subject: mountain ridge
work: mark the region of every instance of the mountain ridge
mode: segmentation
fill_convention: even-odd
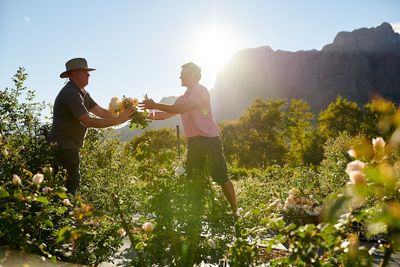
[[[272,99],[301,99],[309,103],[313,112],[317,113],[324,109],[340,95],[345,98],[363,105],[377,95],[399,103],[400,97],[400,34],[395,32],[389,23],[385,22],[376,27],[356,29],[350,32],[342,31],[337,34],[332,43],[326,45],[320,50],[304,50],[294,51],[274,50],[268,45],[254,48],[248,48],[237,51],[218,75],[214,86],[210,91],[214,116],[217,121],[237,119],[255,98]],[[152,122],[149,127],[153,129],[174,127],[181,124],[179,116],[167,120]],[[177,97],[172,96],[161,99],[161,103],[172,104]]]
[[[335,99],[338,95],[361,104],[368,102],[373,96],[378,95],[396,102],[400,100],[398,92],[400,88],[400,42],[400,35],[394,31],[389,23],[385,22],[376,27],[357,29],[351,32],[339,32],[332,43],[326,45],[320,50],[302,50],[294,52],[275,50],[268,46],[240,50],[234,55],[217,77],[215,85],[211,91],[215,117],[217,120],[234,119],[238,117],[255,98],[278,98],[282,99],[299,98],[310,103],[313,112],[317,113]]]

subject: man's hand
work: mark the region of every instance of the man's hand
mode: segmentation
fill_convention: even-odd
[[[153,99],[144,99],[143,101],[139,103],[139,107],[143,109],[155,109],[156,104]]]
[[[118,117],[119,123],[120,124],[125,122],[128,121],[133,114],[135,110],[136,109],[132,107],[130,108],[129,108],[120,113]]]

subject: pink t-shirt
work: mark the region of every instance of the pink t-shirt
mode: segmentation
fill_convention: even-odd
[[[208,90],[203,86],[197,83],[190,91],[189,89],[181,96],[175,101],[176,104],[180,104],[184,103],[189,100],[193,101],[197,103],[197,107],[185,113],[181,114],[181,118],[186,138],[198,136],[215,137],[219,135],[219,129],[216,123],[213,118],[211,106],[210,101],[210,96]]]

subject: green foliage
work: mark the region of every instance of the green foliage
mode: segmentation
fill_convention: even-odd
[[[2,122],[0,128],[0,243],[15,248],[44,255],[55,260],[60,259],[88,264],[98,264],[104,261],[116,252],[121,243],[121,238],[116,229],[121,227],[114,219],[101,216],[94,216],[91,211],[91,206],[80,199],[69,199],[63,186],[65,178],[64,173],[53,173],[51,166],[53,155],[51,148],[45,141],[49,126],[40,121],[40,112],[44,105],[34,102],[34,92],[23,86],[27,76],[24,69],[20,68],[14,78],[15,88],[0,90],[0,117]]]
[[[0,142],[1,148],[0,161],[1,171],[5,176],[10,177],[15,173],[25,172],[28,169],[35,172],[39,171],[44,164],[50,162],[51,158],[50,150],[45,141],[45,136],[48,130],[48,126],[39,121],[40,110],[44,108],[44,104],[40,103],[34,102],[35,92],[23,86],[27,76],[24,69],[20,68],[17,73],[13,78],[15,88],[8,88],[0,91]]]
[[[392,123],[396,109],[395,104],[389,101],[386,101],[382,99],[375,99],[370,102],[364,105],[364,118],[362,123],[360,123],[361,131],[370,139],[375,137],[380,136],[386,139],[393,133],[394,129]]]
[[[362,112],[358,105],[354,102],[349,101],[339,96],[336,101],[330,104],[327,109],[321,112],[318,117],[318,129],[322,136],[326,138],[332,138],[338,136],[338,134],[344,131],[351,135],[357,134],[360,130],[360,122],[362,122]]]
[[[258,98],[252,104],[247,111],[244,112],[236,124],[229,124],[221,130],[221,134],[224,147],[230,147],[224,151],[228,158],[234,158],[240,166],[254,167],[261,168],[274,163],[282,164],[287,149],[283,139],[284,116],[283,112],[285,101],[264,101]]]
[[[164,164],[157,163],[158,168],[154,168],[156,159],[148,158],[140,163],[152,179],[147,180],[143,189],[148,195],[148,205],[142,214],[146,214],[144,218],[140,218],[131,223],[137,226],[146,221],[152,221],[155,225],[155,229],[151,234],[140,232],[136,234],[134,247],[138,257],[133,259],[133,264],[139,266],[154,264],[163,265],[189,266],[202,261],[216,263],[222,258],[226,244],[231,242],[233,234],[233,219],[228,210],[228,205],[221,193],[221,189],[211,184],[211,178],[200,173],[192,177],[185,175],[178,175],[174,173],[172,161]]]
[[[323,193],[323,197],[327,197],[333,193],[339,193],[336,191],[341,191],[343,187],[347,184],[348,180],[347,176],[345,172],[346,167],[347,163],[352,159],[348,153],[348,152],[356,143],[358,144],[363,141],[363,137],[352,138],[347,134],[340,134],[337,138],[333,138],[328,140],[324,147],[324,159],[321,163],[319,167],[320,171],[319,172],[321,189],[320,189]]]
[[[240,163],[249,166],[255,163],[254,167],[264,167],[273,163],[282,163],[282,158],[286,151],[286,147],[284,141],[282,133],[284,125],[284,119],[282,110],[284,107],[285,101],[263,101],[259,99],[254,101],[247,111],[245,111],[239,119],[240,127],[247,137],[242,139],[242,150],[240,154]]]
[[[300,164],[307,163],[305,160],[305,156],[307,152],[310,148],[312,144],[312,138],[314,134],[314,128],[312,122],[314,115],[310,111],[310,105],[306,103],[301,100],[293,99],[290,103],[288,110],[285,115],[286,119],[285,136],[287,140],[288,150],[286,158],[286,162],[295,166],[297,166]]]
[[[398,129],[400,116],[393,103],[377,100],[365,105],[363,110],[353,103],[339,98],[320,114],[317,129],[313,126],[308,104],[298,100],[291,100],[290,105],[280,100],[270,101],[256,100],[239,120],[223,123],[221,127],[225,152],[230,164],[229,173],[235,179],[234,184],[240,209],[237,216],[232,214],[220,187],[212,182],[207,168],[190,177],[175,170],[183,165],[177,155],[177,141],[173,130],[150,130],[128,143],[117,142],[114,130],[89,130],[81,153],[82,177],[80,195],[73,197],[67,195],[63,186],[65,173],[53,173],[51,167],[52,153],[43,138],[45,128],[39,120],[40,104],[34,103],[33,92],[28,91],[23,104],[20,97],[27,92],[23,84],[27,75],[20,69],[14,79],[16,89],[7,89],[0,92],[0,114],[2,122],[0,129],[0,242],[12,247],[58,259],[92,265],[107,261],[118,249],[126,232],[132,244],[129,262],[135,266],[192,266],[201,262],[216,264],[223,258],[232,266],[254,266],[267,263],[272,266],[371,266],[373,253],[361,246],[360,239],[383,235],[387,241],[378,248],[384,253],[384,266],[392,253],[399,249],[400,214],[399,175],[399,144]],[[297,214],[296,209],[306,206],[303,199],[309,199],[322,210],[322,214]],[[351,160],[348,150],[359,160],[366,163],[355,175],[348,165]],[[387,146],[376,138],[372,145],[370,139],[380,133],[389,140]],[[289,249],[279,254],[274,247],[283,245]]]
[[[147,130],[140,136],[136,137],[128,144],[126,148],[130,154],[134,155],[136,159],[140,161],[146,157],[152,157],[156,156],[160,159],[158,160],[167,161],[170,157],[174,157],[178,147],[177,139],[175,130],[170,129],[163,129],[159,130]],[[184,151],[183,145],[184,143],[184,138],[180,136],[180,150]]]

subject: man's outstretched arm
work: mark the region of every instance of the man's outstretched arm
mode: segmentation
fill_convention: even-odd
[[[132,108],[122,111],[118,117],[104,118],[98,118],[92,117],[88,114],[81,115],[78,119],[85,127],[90,128],[104,128],[120,124],[126,122],[133,113],[135,109]]]
[[[162,120],[170,118],[177,115],[178,114],[173,114],[165,112],[150,112],[147,118],[151,120]]]
[[[101,118],[110,118],[115,117],[109,110],[105,109],[98,105],[97,105],[88,111],[90,111],[92,113],[97,116]]]
[[[156,103],[151,99],[146,99],[140,103],[141,107],[148,109],[155,109],[166,112],[166,113],[175,114],[182,114],[187,112],[191,110],[192,109],[197,107],[197,103],[191,100],[188,100],[181,104],[174,104],[170,105],[158,103]]]

